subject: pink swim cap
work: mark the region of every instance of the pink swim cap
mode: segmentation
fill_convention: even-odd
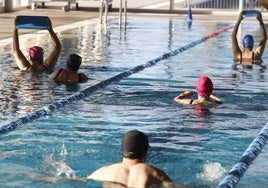
[[[196,89],[199,96],[205,97],[209,97],[211,94],[213,90],[213,84],[209,77],[205,76],[203,76],[199,78],[196,83]]]
[[[32,46],[34,47],[31,47],[29,51],[30,59],[33,60],[42,60],[43,58],[43,49],[41,47],[37,46]]]

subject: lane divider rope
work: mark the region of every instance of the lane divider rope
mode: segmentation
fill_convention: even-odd
[[[203,38],[193,42],[173,51],[166,53],[159,57],[155,59],[151,60],[144,64],[140,65],[128,70],[121,73],[106,80],[100,82],[95,85],[89,87],[75,93],[65,98],[59,100],[52,104],[50,104],[25,116],[24,116],[5,125],[1,127],[0,128],[0,135],[8,133],[18,128],[23,126],[25,124],[33,121],[41,117],[43,117],[50,114],[55,110],[62,107],[76,100],[80,100],[90,95],[96,91],[96,90],[104,88],[110,84],[121,80],[126,77],[127,77],[144,69],[152,66],[159,62],[159,61],[167,59],[178,54],[199,44],[206,41],[207,40],[216,37],[224,32],[234,27],[230,26],[225,28],[214,33],[212,33],[204,37]]]
[[[217,187],[218,188],[233,188],[236,186],[240,179],[246,171],[250,164],[254,163],[253,162],[259,154],[264,146],[267,142],[268,136],[268,122],[262,129],[258,135],[252,142],[244,152],[242,156],[238,162],[232,167],[226,176],[222,179]]]

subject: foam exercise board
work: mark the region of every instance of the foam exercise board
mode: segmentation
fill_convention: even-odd
[[[46,16],[17,16],[17,18],[15,24],[17,29],[38,29],[42,30],[44,29],[48,29],[49,18]]]
[[[259,16],[260,12],[256,10],[243,10],[242,13],[244,18],[248,18],[252,17],[253,18],[257,18]]]

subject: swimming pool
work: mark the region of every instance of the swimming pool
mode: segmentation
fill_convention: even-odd
[[[267,69],[257,66],[250,70],[245,70],[240,67],[233,68],[231,41],[231,29],[214,38],[206,41],[175,56],[162,61],[154,65],[95,92],[85,99],[69,104],[50,115],[27,124],[7,134],[1,135],[0,158],[0,187],[100,187],[99,183],[90,181],[86,182],[53,182],[52,178],[73,176],[84,177],[101,166],[120,161],[120,141],[123,134],[130,129],[138,129],[149,135],[150,147],[148,162],[163,170],[175,181],[195,187],[216,187],[220,180],[241,156],[247,147],[267,122]],[[162,17],[129,17],[126,31],[118,29],[117,19],[109,19],[108,28],[101,29],[94,23],[60,32],[59,36],[63,47],[58,67],[64,66],[65,57],[70,53],[80,53],[83,58],[81,71],[87,74],[92,80],[74,87],[54,84],[46,75],[35,75],[18,71],[11,52],[2,53],[0,57],[2,63],[1,70],[1,126],[11,121],[87,87],[156,58],[167,52],[177,49],[223,28],[233,25],[235,21],[209,20],[195,18],[189,30],[184,16],[170,17]],[[225,103],[213,109],[208,113],[197,112],[190,108],[173,102],[173,98],[184,90],[193,89],[196,79],[203,74],[210,76],[214,82],[216,95],[224,99]],[[262,152],[240,181],[237,187],[265,187],[267,180],[267,145]],[[49,45],[41,33],[21,44],[26,46],[29,41],[42,39],[44,45],[48,49]],[[258,32],[258,24],[252,24],[250,32]],[[266,48],[263,59],[265,66],[268,59]],[[260,39],[256,35],[254,40]]]

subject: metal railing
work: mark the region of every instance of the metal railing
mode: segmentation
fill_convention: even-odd
[[[261,4],[256,0],[218,0],[204,0],[199,2],[191,1],[191,2],[190,6],[193,8],[197,8],[216,9],[228,9],[232,10],[235,9],[239,9],[240,5],[242,8],[243,9],[257,9],[261,8]]]
[[[159,9],[168,11],[179,10],[183,8],[188,8],[190,7],[194,9],[198,9],[221,10],[227,10],[240,11],[243,9],[254,9],[263,10],[261,5],[258,0],[164,0],[159,2],[155,1],[155,3],[151,3],[152,5],[159,4],[159,6],[152,6],[155,7],[151,9]],[[26,6],[30,6],[32,1],[33,0],[0,0],[0,8],[4,8],[10,10],[13,8],[21,7]],[[103,0],[70,0],[71,4],[73,2],[78,2],[82,4],[86,4],[86,6],[90,6],[91,7],[90,3],[94,4]],[[137,7],[136,8],[135,3],[129,2],[129,3],[128,7],[138,9],[142,9],[142,7],[141,6]],[[47,2],[49,1],[54,2],[68,2],[68,0],[43,0]],[[114,4],[116,4],[116,8],[120,8],[120,4],[122,0],[115,0]],[[109,2],[112,0],[108,0],[109,6],[108,8],[111,9],[113,4]],[[148,5],[151,2],[148,2],[144,1],[144,6]],[[162,5],[165,4],[167,5]],[[99,6],[98,4],[97,7]]]
[[[122,25],[122,11],[123,13],[122,9],[124,9],[124,24],[124,28],[126,28],[127,16],[127,0],[120,0],[119,13],[119,26],[121,29]],[[123,7],[124,4],[124,8]]]
[[[105,23],[107,22],[108,10],[112,9],[111,8],[112,0],[102,0],[99,8],[100,10],[99,23],[102,24],[103,22],[103,11],[104,13],[104,17]],[[119,27],[122,28],[122,22],[123,8],[124,10],[124,28],[126,28],[127,12],[127,0],[120,0],[119,11]]]
[[[262,9],[262,5],[260,4],[258,0],[170,0],[170,10],[174,10],[182,8],[190,8],[188,7],[199,9],[204,9],[209,10],[207,9],[216,10],[231,10],[236,11],[234,10],[240,11],[243,9],[248,9],[248,10],[252,9],[256,9],[260,10]]]
[[[99,23],[102,24],[103,22],[103,11],[104,13],[104,17],[105,23],[107,23],[107,19],[109,6],[109,2],[112,0],[101,0],[100,6],[99,8],[100,14],[99,19]]]

